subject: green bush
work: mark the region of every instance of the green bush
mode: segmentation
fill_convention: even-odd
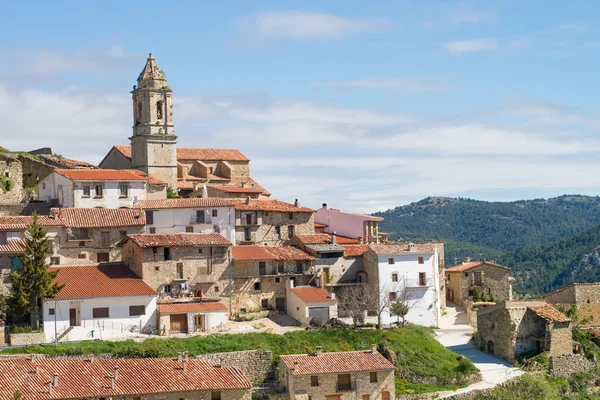
[[[27,325],[12,325],[10,328],[10,333],[14,334],[31,333],[36,333],[43,332],[43,330],[33,330],[31,326]]]

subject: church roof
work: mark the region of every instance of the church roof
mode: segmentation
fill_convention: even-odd
[[[242,154],[239,150],[235,149],[207,148],[177,148],[177,160],[191,160],[214,161],[250,161],[247,157]],[[130,159],[132,155],[131,146],[123,145],[114,145],[113,147],[126,157]]]
[[[144,81],[151,81],[158,80],[166,82],[166,78],[163,72],[159,67],[152,55],[152,53],[150,53],[145,65],[137,80],[139,84]]]

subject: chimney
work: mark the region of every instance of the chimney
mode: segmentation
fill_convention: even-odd
[[[189,358],[189,353],[190,352],[186,351],[184,353],[184,359],[186,362]]]
[[[59,382],[58,379],[59,375],[58,373],[54,373],[53,379],[52,382],[52,386],[54,387],[58,387]]]
[[[471,258],[469,257],[467,257],[464,259],[464,263],[467,263],[471,261]]]
[[[497,262],[497,260],[495,257],[492,262],[494,264],[498,263]]]
[[[300,205],[298,199],[295,199],[294,206],[296,207],[300,207]]]
[[[363,244],[364,242],[363,237],[359,236],[357,239],[359,243],[359,244]]]
[[[188,362],[187,358],[184,358],[182,361],[182,369],[184,372],[187,371],[187,360]]]
[[[112,376],[110,377],[111,381],[111,389],[114,389],[115,387],[115,376]]]
[[[409,252],[415,252],[416,250],[416,245],[413,243],[411,241],[408,245]]]
[[[322,206],[323,209],[327,209],[327,203],[323,203]]]
[[[193,182],[193,191],[197,191],[198,189],[198,187],[199,183],[197,182]]]
[[[36,360],[35,354],[31,354],[30,356],[30,360],[31,362],[35,362]]]
[[[183,357],[182,352],[179,352],[178,355],[178,360],[176,361],[181,362],[183,361]]]
[[[39,365],[35,365],[35,373],[36,375],[39,374]]]
[[[295,360],[297,361],[294,361],[294,367],[291,369],[294,370],[298,367],[299,361]]]
[[[95,358],[94,354],[90,354],[88,358],[90,363],[93,363]]]
[[[114,379],[117,380],[119,376],[119,368],[120,367],[116,366],[114,368]]]
[[[372,344],[371,347],[371,353],[377,353],[377,344]]]
[[[336,234],[335,230],[332,235],[331,242],[331,243],[335,245],[336,244],[337,244]]]
[[[294,288],[294,280],[290,279],[288,279],[288,286],[290,289]]]
[[[336,298],[336,297],[335,293],[331,292],[329,295],[329,298],[333,300],[337,299]]]
[[[320,356],[322,352],[322,346],[316,346],[316,356]]]

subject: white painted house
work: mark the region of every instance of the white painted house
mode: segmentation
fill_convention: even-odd
[[[405,321],[425,326],[438,326],[441,315],[441,298],[438,262],[441,243],[404,243],[372,244],[363,256],[364,267],[368,277],[367,287],[379,295],[379,309],[384,309],[381,322],[385,326],[396,323],[398,318],[392,315],[386,305],[395,300],[403,301],[408,305],[409,311]]]
[[[155,188],[166,185],[165,184],[139,171],[130,170],[80,169],[55,169],[53,173],[49,175],[38,183],[38,196],[40,200],[57,202],[61,207],[88,208],[132,208],[138,201],[146,199],[148,191],[155,193]]]
[[[63,266],[50,268],[59,271],[55,281],[65,285],[54,298],[43,300],[43,324],[47,342],[52,343],[58,336],[58,341],[66,341],[119,338],[137,336],[141,333],[150,333],[157,328],[157,293],[124,264],[109,263],[85,266]]]
[[[147,233],[219,233],[235,245],[235,212],[234,203],[228,200],[220,198],[176,198],[178,199],[148,200],[138,202],[135,206],[144,210],[146,214]]]
[[[330,208],[324,203],[321,209],[316,210],[314,218],[315,223],[324,233],[332,233],[349,238],[357,239],[361,242],[368,243],[374,243],[387,241],[387,235],[379,231],[378,222],[383,221],[382,217],[344,211],[338,209]]]
[[[311,286],[294,286],[294,280],[291,279],[287,281],[286,294],[286,310],[289,315],[305,326],[312,325],[320,326],[326,323],[329,319],[338,317],[337,301],[334,294],[322,288]]]

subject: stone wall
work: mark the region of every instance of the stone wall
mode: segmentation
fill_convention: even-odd
[[[236,367],[242,370],[252,382],[263,381],[275,378],[275,373],[272,352],[267,350],[250,350],[246,351],[227,352],[206,354],[198,355],[196,358],[229,367]]]
[[[32,215],[34,211],[40,215],[48,215],[52,206],[49,202],[37,201],[30,201],[28,202],[22,202],[18,204],[0,204],[0,216],[11,216],[24,215],[28,216]]]
[[[553,356],[549,357],[549,373],[555,376],[562,377],[568,377],[570,374],[583,372],[587,372],[597,367],[597,363],[594,362],[587,359],[581,354],[567,354],[569,355]]]
[[[5,328],[4,322],[0,321],[0,347],[6,346],[6,341],[5,334],[6,326]]]
[[[38,344],[42,344],[46,342],[46,338],[44,332],[38,332],[34,333],[9,334],[9,342],[11,346],[30,345]]]
[[[570,323],[549,323],[550,326],[547,329],[547,334],[546,336],[549,342],[547,348],[550,356],[568,355],[572,354],[573,350],[572,331]]]
[[[0,154],[0,175],[4,175],[12,185],[11,189],[6,191],[4,187],[0,188],[0,204],[19,204],[23,197],[23,177],[22,166],[15,156],[5,154]]]
[[[250,229],[251,233],[254,237],[254,244],[279,245],[287,245],[291,240],[288,236],[288,226],[294,226],[294,235],[303,235],[314,234],[314,214],[305,212],[275,212],[253,211],[241,211],[239,209],[236,213],[236,243],[241,243],[245,242],[244,228]],[[256,221],[254,225],[246,225],[246,214],[253,214]],[[289,218],[289,214],[292,214],[292,219]]]

